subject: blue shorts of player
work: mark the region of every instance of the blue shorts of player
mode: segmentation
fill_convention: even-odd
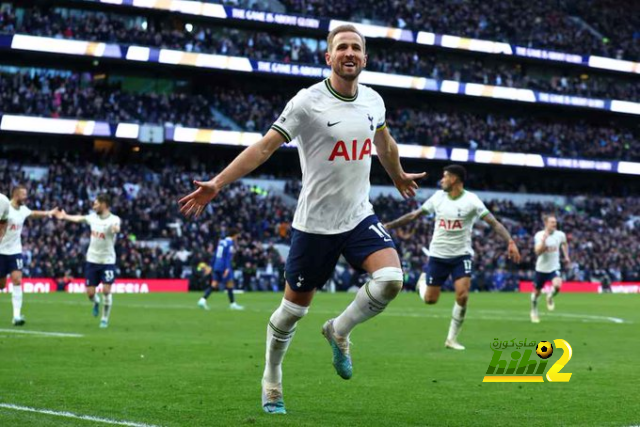
[[[15,271],[21,271],[23,268],[23,258],[22,254],[16,254],[12,255],[0,255],[0,277],[4,278],[8,275]]]
[[[231,274],[231,270],[226,276],[224,270],[216,271],[215,269],[212,274],[212,280],[218,282],[216,283],[225,285],[232,280]]]
[[[345,259],[357,270],[362,271],[361,266],[365,259],[373,253],[386,248],[395,248],[393,241],[378,219],[376,215],[371,215],[359,223],[353,230],[337,234],[327,235],[308,233],[293,229],[290,249],[285,268],[285,277],[291,288],[295,291],[306,292],[323,286],[331,277],[341,254]]]
[[[552,281],[557,277],[561,277],[560,269],[552,272],[547,273],[535,271],[534,285],[536,290],[541,290],[544,286],[545,283]]]
[[[86,287],[98,287],[101,283],[109,285],[113,284],[115,277],[115,264],[99,264],[88,262],[86,262],[85,269]]]
[[[452,258],[438,258],[431,256],[425,269],[427,286],[442,286],[450,275],[454,282],[458,279],[464,277],[471,277],[472,273],[472,259],[470,254]]]

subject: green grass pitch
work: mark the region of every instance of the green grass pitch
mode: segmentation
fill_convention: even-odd
[[[0,403],[162,426],[517,426],[627,426],[640,424],[638,355],[640,351],[640,300],[634,295],[559,294],[555,312],[547,313],[541,299],[541,324],[529,323],[529,294],[470,294],[469,312],[459,341],[468,347],[462,353],[443,348],[454,296],[444,293],[437,306],[422,305],[415,294],[402,294],[383,314],[357,328],[352,335],[354,378],[345,382],[332,370],[330,349],[320,332],[323,321],[340,313],[354,296],[350,294],[318,294],[307,317],[301,322],[284,364],[284,394],[289,415],[277,416],[263,414],[259,403],[267,319],[280,301],[280,294],[244,294],[237,298],[248,309],[243,312],[229,312],[223,292],[210,297],[211,312],[196,309],[197,294],[115,295],[110,328],[101,331],[84,295],[54,294],[25,295],[26,327],[15,330],[75,333],[83,337],[51,337],[14,333],[10,322],[10,295],[0,295]],[[562,372],[573,373],[569,383],[481,383],[492,355],[489,345],[494,339],[567,340],[573,348],[573,357]],[[82,426],[95,425],[88,421],[0,408],[0,426]],[[562,351],[556,351],[549,361],[557,361]]]

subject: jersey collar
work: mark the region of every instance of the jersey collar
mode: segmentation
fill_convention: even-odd
[[[456,197],[455,198],[451,197],[448,193],[447,195],[450,200],[457,200],[461,198],[465,193],[465,192],[464,188],[461,193]]]
[[[347,102],[352,102],[356,100],[358,95],[358,90],[356,90],[355,96],[349,97],[342,95],[335,90],[332,86],[328,77],[326,80],[325,78],[325,85],[327,89],[333,96],[342,101]]]

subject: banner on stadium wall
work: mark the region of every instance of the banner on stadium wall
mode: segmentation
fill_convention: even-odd
[[[564,282],[562,285],[561,292],[566,293],[602,293],[602,287],[600,283],[596,282]],[[613,282],[611,285],[611,289],[612,293],[640,293],[640,282]],[[520,292],[532,292],[534,288],[533,282],[527,281],[521,281],[519,288]],[[548,292],[551,288],[551,284],[547,283],[543,288],[543,292]]]
[[[225,20],[249,21],[268,25],[294,27],[307,30],[316,30],[325,34],[339,25],[348,24],[354,25],[367,38],[385,38],[410,43],[442,47],[449,49],[477,52],[498,55],[518,56],[527,58],[581,65],[586,67],[610,70],[626,73],[640,74],[640,62],[636,62],[598,56],[559,52],[514,45],[508,43],[418,31],[332,19],[264,11],[256,11],[191,0],[97,0],[102,3],[140,8],[147,8]]]
[[[122,294],[146,293],[165,292],[188,292],[188,280],[184,279],[129,279],[125,278],[116,280],[111,289],[113,293]],[[56,292],[57,288],[57,282],[52,278],[24,278],[22,286],[25,293],[45,293]],[[65,292],[70,293],[84,293],[86,290],[84,279],[75,279],[65,286]],[[10,293],[13,288],[9,282],[2,293]],[[102,286],[98,286],[98,291],[102,292]]]

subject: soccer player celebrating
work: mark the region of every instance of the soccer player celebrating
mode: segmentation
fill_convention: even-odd
[[[472,231],[474,222],[479,218],[489,224],[498,235],[508,243],[508,257],[519,264],[520,256],[517,246],[506,229],[487,209],[477,195],[464,189],[464,183],[466,179],[466,170],[460,165],[451,165],[444,168],[441,184],[442,189],[433,194],[421,207],[385,225],[388,230],[401,227],[427,214],[435,214],[434,231],[429,251],[430,255],[426,270],[421,276],[418,282],[418,289],[421,299],[428,304],[434,304],[438,301],[441,287],[450,275],[453,281],[456,294],[448,336],[444,347],[463,351],[465,347],[458,343],[457,338],[465,317],[473,266]]]
[[[557,230],[557,218],[553,215],[545,215],[543,218],[545,228],[535,234],[534,241],[535,246],[534,249],[537,256],[534,284],[535,289],[531,296],[531,311],[530,315],[532,323],[540,323],[537,302],[545,283],[551,280],[552,288],[547,295],[546,301],[548,310],[553,311],[555,308],[553,297],[559,292],[562,284],[562,279],[560,269],[560,250],[562,250],[565,264],[570,264],[567,238],[564,232]]]
[[[303,177],[303,184],[292,226],[292,239],[285,272],[286,282],[284,298],[270,319],[267,329],[266,364],[262,382],[262,406],[266,413],[286,414],[282,389],[282,362],[293,337],[298,321],[306,315],[316,291],[328,281],[341,254],[354,266],[368,272],[372,279],[360,289],[352,303],[337,318],[328,320],[321,330],[332,348],[334,368],[343,379],[350,379],[352,372],[349,335],[355,326],[381,313],[401,290],[403,281],[401,266],[394,243],[374,213],[369,199],[372,146],[375,145],[380,161],[403,197],[413,197],[417,186],[415,181],[427,174],[408,174],[401,167],[396,143],[386,127],[384,101],[374,90],[358,83],[358,77],[367,62],[365,39],[353,25],[343,25],[331,30],[327,39],[326,63],[332,70],[329,78],[299,92],[287,105],[281,115],[263,138],[245,150],[220,174],[206,182],[195,181],[196,190],[180,200],[183,214],[198,216],[209,202],[226,186],[254,170],[263,163],[284,143],[297,139]]]
[[[245,308],[235,302],[233,277],[232,262],[234,251],[234,244],[240,233],[237,228],[230,228],[227,237],[219,241],[212,264],[212,276],[211,286],[207,288],[203,296],[198,302],[198,306],[206,310],[210,310],[206,302],[211,293],[217,290],[220,283],[226,286],[227,291],[230,304],[230,309],[235,310],[242,310]]]
[[[8,198],[4,194],[0,193],[0,240],[1,242],[7,230],[8,222],[8,217],[10,209],[10,202]]]
[[[14,326],[21,326],[25,324],[25,320],[21,313],[23,300],[22,285],[22,270],[24,265],[22,251],[21,234],[25,220],[29,217],[34,218],[50,218],[59,211],[57,208],[47,211],[32,211],[25,205],[27,198],[27,188],[21,185],[14,187],[12,191],[8,216],[8,225],[6,234],[0,243],[0,290],[5,288],[7,276],[9,276],[13,285],[12,297],[13,313],[13,318],[12,322]]]
[[[99,313],[100,298],[96,293],[96,287],[103,284],[103,298],[104,296],[102,317],[100,323],[100,328],[107,328],[113,300],[111,286],[115,279],[116,262],[115,242],[121,226],[121,219],[110,211],[111,199],[107,194],[99,194],[93,204],[94,213],[87,215],[69,215],[63,210],[56,214],[56,218],[76,223],[84,223],[89,225],[91,230],[91,238],[87,253],[85,270],[87,295],[93,306],[93,314],[96,318]]]

